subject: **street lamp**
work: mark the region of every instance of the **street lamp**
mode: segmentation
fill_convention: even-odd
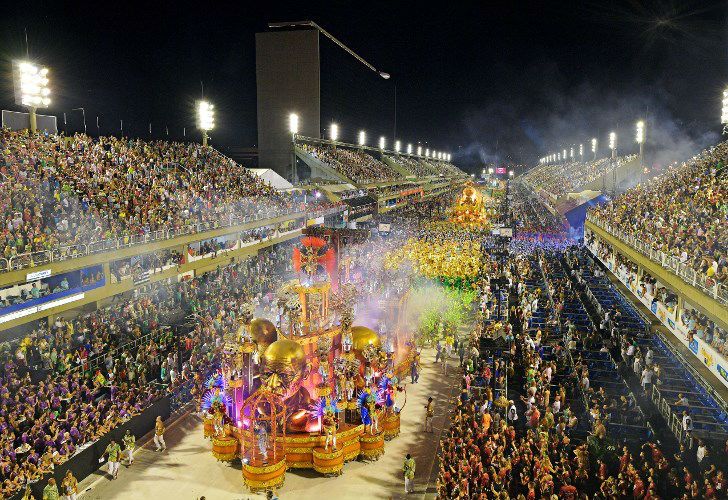
[[[29,128],[32,133],[36,132],[37,128],[37,121],[36,110],[39,108],[45,108],[51,104],[48,74],[49,72],[48,68],[40,68],[36,65],[27,61],[16,61],[14,64],[14,81],[15,103],[27,107],[29,111]]]
[[[379,148],[380,150],[384,150],[385,149],[386,141],[385,137],[383,136],[381,136],[379,140]]]
[[[572,158],[573,160],[574,154],[574,149],[572,146],[570,149],[570,158]]]
[[[417,150],[417,155],[420,156],[422,155],[422,147],[418,145]]]
[[[401,143],[398,139],[396,142],[395,140],[395,152],[398,153],[400,152],[401,148]]]
[[[339,132],[338,126],[336,123],[332,123],[330,127],[330,137],[333,142],[335,142],[338,140]]]
[[[426,148],[425,151],[425,157],[428,158],[429,158],[430,152],[429,148]]]
[[[206,147],[208,143],[208,131],[214,129],[214,109],[213,105],[206,101],[198,101],[197,110],[197,121],[198,127],[202,132],[202,143],[203,147]]]
[[[593,159],[596,160],[596,156],[597,148],[598,143],[596,138],[592,138],[591,143],[591,150],[593,154]]]
[[[582,163],[583,161],[583,156],[584,152],[583,148],[583,144],[580,144],[579,147],[579,153]]]
[[[359,132],[358,137],[358,142],[359,146],[364,146],[366,142],[366,134],[363,130]]]
[[[566,161],[567,157],[567,151],[568,150],[564,149],[562,155],[563,160]]]
[[[407,154],[410,155],[412,154],[412,145],[411,143],[407,145]]]

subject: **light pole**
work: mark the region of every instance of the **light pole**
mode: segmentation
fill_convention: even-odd
[[[80,110],[82,113],[83,125],[84,129],[84,133],[86,136],[87,132],[87,128],[85,114],[85,109],[82,107],[78,107],[80,108],[74,108],[71,110]]]
[[[579,153],[581,162],[583,163],[583,159],[584,153],[583,143],[579,145]]]
[[[364,146],[366,143],[366,134],[363,130],[359,132],[358,137],[358,145],[360,146]]]
[[[593,155],[593,160],[596,161],[596,157],[598,142],[596,138],[592,138],[591,143],[591,148]]]
[[[613,186],[612,187],[612,198],[616,197],[617,188],[616,183],[616,161],[617,137],[615,132],[610,132],[609,137],[609,148],[611,149],[612,175]]]
[[[208,131],[214,129],[214,109],[213,105],[206,101],[202,100],[198,101],[197,110],[197,119],[198,127],[202,133],[202,143],[203,147],[207,147],[208,143]]]
[[[643,146],[645,138],[645,130],[644,121],[641,120],[636,123],[636,141],[639,145],[639,154],[640,168],[642,168],[644,163],[643,156]]]
[[[386,140],[384,136],[381,136],[379,140],[379,149],[383,151],[385,148],[386,144]]]
[[[27,107],[29,112],[29,128],[31,133],[37,132],[37,119],[36,110],[39,108],[45,108],[51,103],[48,74],[49,72],[48,68],[40,68],[36,65],[27,61],[17,61],[13,64],[15,103]]]
[[[291,145],[292,147],[292,174],[294,183],[298,183],[297,168],[297,164],[295,148],[295,138],[299,131],[299,116],[295,113],[289,113],[289,131],[291,135],[292,139]]]
[[[724,126],[722,132],[724,134],[728,133],[728,88],[723,91],[722,110],[721,119],[721,123]]]
[[[332,123],[330,127],[330,138],[332,142],[336,142],[338,140],[339,132],[338,126],[336,123]]]

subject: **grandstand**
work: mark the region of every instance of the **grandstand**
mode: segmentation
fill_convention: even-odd
[[[607,186],[613,189],[612,182],[612,171],[615,170],[619,172],[620,179],[631,175],[634,179],[634,169],[637,168],[636,180],[639,180],[639,164],[636,165],[637,155],[627,155],[615,159],[609,158],[603,158],[592,161],[569,161],[561,163],[550,163],[537,166],[530,170],[521,177],[536,190],[544,191],[552,200],[564,197],[568,194],[588,190],[600,190]],[[624,169],[629,169],[628,173],[623,173]],[[624,183],[618,180],[619,185]]]
[[[432,177],[464,178],[468,175],[449,162],[415,155],[392,154],[392,152],[356,145],[299,137],[295,146],[297,157],[311,168],[311,177],[333,178],[361,186],[366,186]]]

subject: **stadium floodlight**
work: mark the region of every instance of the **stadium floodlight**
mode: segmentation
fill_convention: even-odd
[[[644,122],[641,120],[636,123],[636,137],[635,139],[638,144],[642,144],[644,141]]]
[[[727,88],[723,91],[722,110],[721,119],[721,123],[725,125],[728,125],[728,88]]]
[[[429,148],[426,148],[425,151],[425,157],[429,158],[430,152]]]
[[[565,161],[567,157],[567,151],[565,148],[563,151],[562,157]]]
[[[561,153],[557,153],[557,161],[560,161],[561,159]]]
[[[290,113],[289,118],[289,131],[294,137],[299,131],[299,118],[297,114],[295,113]]]
[[[338,140],[339,132],[338,126],[336,123],[332,123],[330,127],[330,139],[335,142]]]
[[[645,138],[645,126],[644,121],[641,120],[636,123],[636,141],[639,145],[639,152],[640,166],[644,165],[643,164],[643,149]]]
[[[613,150],[616,148],[616,133],[614,132],[610,132],[609,137],[609,147],[612,151]]]
[[[384,150],[386,145],[386,140],[384,136],[381,136],[379,140],[379,149]]]
[[[366,143],[366,134],[363,130],[359,132],[358,137],[358,143],[360,146],[364,146]]]
[[[14,79],[15,101],[16,104],[28,107],[29,111],[29,126],[31,133],[37,130],[36,110],[39,108],[45,108],[49,106],[51,102],[50,96],[49,79],[48,77],[49,69],[44,67],[40,67],[35,64],[28,61],[16,61],[14,64]]]
[[[406,150],[408,155],[411,155],[413,150],[412,144],[411,143],[407,145],[407,149]]]
[[[395,150],[398,154],[400,152],[401,148],[401,143],[398,139],[396,142],[395,140]]]
[[[593,154],[593,159],[596,160],[596,156],[598,147],[598,143],[597,138],[592,138],[591,141],[591,150]]]
[[[450,162],[451,160],[451,155],[452,154],[448,153],[447,161]]]
[[[214,119],[214,106],[206,101],[202,100],[197,103],[197,121],[198,127],[202,132],[202,145],[207,147],[208,139],[208,131],[213,129],[215,124]]]
[[[420,156],[422,155],[422,147],[418,145],[417,150],[417,155]]]
[[[572,146],[570,149],[570,158],[573,158],[574,156],[574,149]]]
[[[442,152],[438,152],[437,155],[437,159],[440,160],[442,159]]]
[[[579,145],[579,154],[582,160],[583,160],[584,149],[583,148],[583,143]]]

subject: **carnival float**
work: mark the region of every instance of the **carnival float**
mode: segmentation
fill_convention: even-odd
[[[388,334],[360,325],[354,325],[358,298],[357,285],[339,280],[349,272],[338,272],[337,255],[324,238],[305,236],[294,250],[293,265],[298,277],[280,288],[276,296],[281,318],[278,325],[267,319],[253,317],[253,307],[240,317],[238,330],[225,338],[220,369],[206,382],[200,405],[204,416],[204,436],[212,440],[212,455],[222,462],[242,461],[243,483],[253,492],[282,486],[287,469],[311,469],[326,476],[343,474],[345,463],[352,460],[376,460],[384,453],[385,441],[399,435],[399,415],[404,387],[399,383],[416,353],[411,333],[402,332],[395,326]],[[396,304],[387,304],[382,311],[389,325],[398,325]]]

